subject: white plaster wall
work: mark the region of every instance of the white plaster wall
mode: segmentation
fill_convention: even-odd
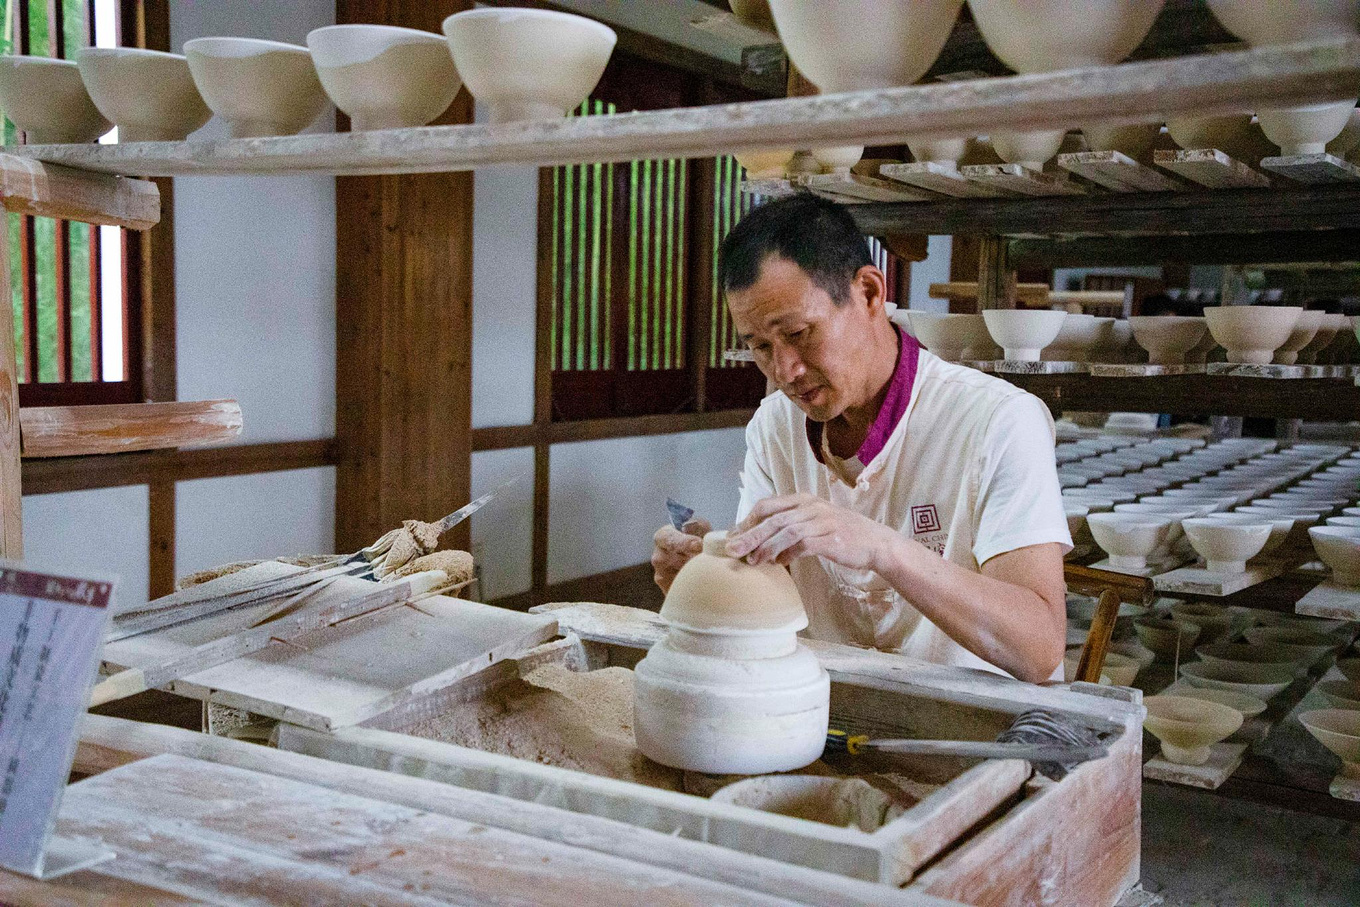
[[[471,518],[472,551],[482,569],[482,598],[487,601],[528,591],[531,587],[532,573],[533,463],[532,447],[473,453],[471,463],[471,494],[474,499],[517,477],[516,483],[500,492],[494,500]]]
[[[175,180],[176,295],[179,399],[231,398],[239,400],[245,417],[241,443],[324,438],[334,435],[335,341],[335,197],[333,177],[231,177],[182,177]],[[251,0],[171,3],[171,46],[177,49],[190,38],[208,35],[232,35],[304,43],[307,31],[334,22],[334,4],[328,0],[277,0],[264,4]],[[329,109],[308,131],[330,131],[335,118]],[[215,118],[198,135],[225,135],[224,125]]]
[[[912,310],[946,313],[949,309],[947,300],[929,298],[929,284],[949,281],[952,250],[952,236],[943,235],[928,237],[927,259],[911,264],[910,296],[908,308]]]
[[[745,450],[744,429],[736,428],[658,436],[562,444],[552,446],[548,581],[552,583],[592,575],[646,562],[651,557],[653,532],[668,520],[665,501],[668,496],[688,505],[718,528],[730,526],[736,517],[739,474]]]
[[[146,486],[129,486],[116,488],[24,496],[23,507],[25,561],[36,566],[46,566],[75,573],[90,572],[115,574],[120,580],[116,590],[116,608],[121,609],[147,602],[149,582],[149,533],[148,490]]]
[[[234,561],[269,558],[292,554],[331,553],[334,549],[335,468],[330,467],[178,482],[176,492],[176,576]]]

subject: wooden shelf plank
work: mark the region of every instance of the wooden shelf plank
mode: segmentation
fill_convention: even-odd
[[[95,173],[42,163],[36,160],[0,153],[0,194],[5,210],[16,213],[64,219],[100,225],[119,226],[139,231],[148,229],[160,221],[160,194],[155,184],[146,180]]]
[[[1005,190],[971,181],[964,176],[956,164],[927,161],[921,162],[890,164],[880,167],[880,174],[885,178],[947,196],[961,198],[986,198],[1005,197],[1009,195]]]
[[[1262,168],[1296,181],[1310,184],[1344,182],[1360,182],[1360,167],[1333,155],[1323,153],[1308,155],[1269,157],[1261,161]]]
[[[1058,166],[1112,191],[1119,192],[1153,192],[1186,190],[1187,185],[1181,180],[1146,166],[1118,151],[1102,152],[1079,152],[1059,155],[1057,159]]]
[[[1065,196],[1084,195],[1086,190],[1062,176],[1032,170],[1019,164],[985,164],[960,167],[960,174],[966,179],[985,188],[1015,195],[1034,196]]]
[[[852,201],[889,202],[903,202],[912,203],[932,200],[938,196],[933,193],[909,187],[900,183],[854,173],[832,173],[801,176],[792,181],[795,185],[804,187],[815,192],[847,197]]]
[[[1270,179],[1242,161],[1237,160],[1216,149],[1182,150],[1181,151],[1159,150],[1154,152],[1154,161],[1157,166],[1171,171],[1188,180],[1213,189],[1269,187]]]
[[[1039,396],[1054,411],[1142,412],[1187,415],[1217,415],[1270,418],[1296,418],[1314,421],[1347,421],[1360,419],[1360,388],[1348,379],[1273,380],[1193,374],[1149,377],[1132,380],[1081,375],[1004,375],[1009,381]]]
[[[352,175],[454,171],[495,164],[553,165],[646,158],[705,157],[721,152],[854,143],[882,145],[899,143],[904,135],[930,137],[977,133],[978,129],[1044,130],[1085,122],[1138,122],[1151,116],[1228,113],[1238,109],[1351,98],[1360,75],[1360,38],[1034,74],[724,105],[498,125],[467,125],[197,142],[19,146],[12,153],[52,163],[133,176],[229,173],[316,172]]]
[[[243,423],[240,405],[231,399],[216,401],[21,408],[19,412],[21,451],[23,457],[59,457],[126,452],[225,443],[240,435]]]

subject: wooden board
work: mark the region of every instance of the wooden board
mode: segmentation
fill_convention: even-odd
[[[847,93],[548,121],[192,142],[22,146],[13,153],[53,163],[127,175],[177,175],[240,172],[324,172],[342,174],[411,173],[467,169],[490,164],[531,164],[540,166],[646,158],[709,157],[721,152],[844,144],[893,145],[905,135],[928,137],[975,134],[979,131],[1067,129],[1073,123],[1129,121],[1187,113],[1203,116],[1245,109],[1351,98],[1360,75],[1360,39],[1272,47],[1011,77],[948,82]]]
[[[799,176],[793,180],[794,184],[818,193],[826,193],[859,201],[882,202],[908,202],[927,201],[937,197],[932,193],[913,189],[896,182],[851,172]]]
[[[1204,364],[1173,364],[1167,365],[1090,363],[1090,374],[1094,377],[1119,378],[1142,377],[1155,377],[1175,375],[1205,374]]]
[[[1015,195],[1034,196],[1063,196],[1082,195],[1086,192],[1078,185],[1062,176],[1036,171],[1018,164],[985,164],[963,166],[959,168],[961,175],[970,181],[991,189]]]
[[[1240,765],[1248,748],[1247,743],[1222,741],[1212,746],[1209,760],[1205,764],[1196,766],[1173,763],[1160,756],[1152,758],[1143,767],[1144,778],[1212,790],[1221,786]]]
[[[912,893],[779,862],[582,813],[571,813],[552,806],[471,790],[395,772],[375,770],[168,727],[91,715],[85,724],[76,758],[76,771],[93,774],[161,754],[175,754],[306,783],[328,791],[356,794],[488,827],[579,848],[588,859],[592,851],[640,862],[802,902],[854,905],[929,905],[941,903]]]
[[[1090,372],[1088,363],[1057,361],[1025,361],[999,360],[994,363],[993,372],[999,374],[1044,375],[1069,374],[1082,374]]]
[[[1328,580],[1316,586],[1297,601],[1295,608],[1296,613],[1309,616],[1352,621],[1360,621],[1360,589],[1340,585]]]
[[[112,770],[69,787],[57,826],[62,834],[100,838],[118,851],[118,857],[91,872],[217,904],[376,904],[391,905],[572,903],[588,890],[591,904],[777,904],[777,898],[683,873],[452,818],[414,806],[383,802],[360,791],[344,792],[260,772],[167,754]]]
[[[1179,191],[1186,188],[1186,184],[1182,181],[1138,162],[1119,151],[1081,152],[1057,155],[1057,164],[1064,169],[1114,192],[1146,192]]]
[[[1262,168],[1299,182],[1312,184],[1321,183],[1360,182],[1360,167],[1329,153],[1304,155],[1269,157],[1261,161]]]
[[[156,185],[148,181],[88,172],[52,165],[6,153],[0,153],[0,201],[8,212],[76,221],[99,225],[119,226],[138,231],[148,229],[160,221],[160,196]]]
[[[1157,166],[1171,171],[1192,182],[1214,189],[1260,188],[1270,186],[1270,180],[1260,172],[1216,149],[1201,149],[1180,151],[1160,150],[1154,151],[1154,161]]]
[[[355,724],[411,699],[441,688],[498,661],[545,641],[557,632],[553,618],[526,614],[439,595],[412,606],[392,608],[308,634],[288,645],[281,645],[187,676],[171,685],[170,691],[323,730]],[[250,625],[275,604],[265,603],[109,643],[103,653],[106,664],[116,669],[162,663],[182,655],[193,647]],[[368,581],[345,577],[303,600],[309,603],[371,585]]]
[[[224,444],[238,437],[244,427],[240,405],[234,399],[217,401],[37,407],[25,407],[19,411],[21,445],[23,457],[57,457],[120,453],[146,450]]]
[[[957,164],[926,161],[922,162],[887,164],[880,167],[879,174],[885,178],[951,197],[964,198],[1004,197],[1008,194],[1005,190],[970,181],[959,170]]]
[[[1246,572],[1230,574],[1214,572],[1198,566],[1180,568],[1154,576],[1153,581],[1157,591],[1175,594],[1211,596],[1219,597],[1231,595],[1284,574],[1292,566],[1291,562],[1275,559],[1259,558],[1248,562]]]
[[[789,179],[775,178],[762,178],[760,179],[745,179],[740,186],[743,194],[771,199],[792,196],[797,190]]]
[[[1296,365],[1231,363],[1223,362],[1215,362],[1206,364],[1206,373],[1210,375],[1249,378],[1276,379],[1300,379],[1308,377],[1305,367]]]

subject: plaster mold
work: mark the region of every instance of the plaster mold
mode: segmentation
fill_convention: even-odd
[[[105,117],[117,125],[119,143],[146,141],[181,141],[206,123],[212,115],[195,85],[185,56],[137,48],[82,48],[76,56],[80,74],[94,104]]]
[[[113,126],[93,104],[75,62],[30,56],[4,55],[0,57],[0,109],[18,128],[26,133],[29,144],[90,143]]]
[[[327,107],[327,98],[319,80],[309,51],[304,47],[272,41],[230,37],[204,37],[185,42],[184,49],[194,82],[207,106],[227,123],[234,138],[295,134],[314,122]]]
[[[444,36],[413,29],[378,25],[337,25],[315,29],[306,36],[321,84],[336,106],[350,117],[352,131],[424,126],[440,116],[453,100],[461,84]]]

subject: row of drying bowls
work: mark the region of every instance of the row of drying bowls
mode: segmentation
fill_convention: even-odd
[[[1360,338],[1352,317],[1288,306],[1219,306],[1206,308],[1203,316],[1132,316],[1128,320],[1040,309],[988,310],[979,315],[929,313],[897,309],[891,319],[909,330],[928,350],[948,361],[1040,361],[1131,363],[1144,361],[1138,347],[1146,351],[1146,362],[1163,365],[1203,363],[1218,346],[1224,348],[1227,362],[1249,364],[1309,364],[1351,361]]]
[[[414,29],[374,25],[336,25],[310,31],[306,47],[252,38],[206,37],[185,41],[183,55],[133,48],[82,48],[73,62],[32,56],[0,56],[0,107],[33,144],[90,142],[117,124],[120,142],[184,139],[216,114],[227,123],[234,138],[291,134],[308,127],[327,109],[327,98],[350,117],[353,130],[424,126],[443,114],[464,82],[475,99],[487,104],[492,122],[558,118],[581,102],[600,79],[617,39],[613,29],[587,18],[550,11],[500,8],[465,11],[444,19],[442,36]]]
[[[965,0],[744,0],[732,8],[751,22],[773,25],[797,69],[825,93],[911,85],[938,59]],[[1150,32],[1164,0],[1107,0],[1075,6],[1068,0],[966,0],[986,46],[1006,65],[1022,74],[1119,63],[1132,53]],[[1167,123],[1171,138],[1186,149],[1215,148],[1253,163],[1273,153],[1271,143],[1285,155],[1328,152],[1342,156],[1360,145],[1360,120],[1354,97],[1343,101],[1243,111],[1230,115],[1171,117]],[[1212,13],[1230,33],[1254,47],[1360,36],[1360,0],[1207,0]],[[997,155],[1006,162],[1038,167],[1058,153],[1066,130],[991,133],[990,142]],[[1136,158],[1144,157],[1157,139],[1161,121],[1142,124],[1083,128],[1090,150],[1122,152]],[[974,138],[962,135],[906,138],[915,160],[957,163],[978,150]],[[783,151],[752,161],[756,170],[771,170],[790,158]]]

